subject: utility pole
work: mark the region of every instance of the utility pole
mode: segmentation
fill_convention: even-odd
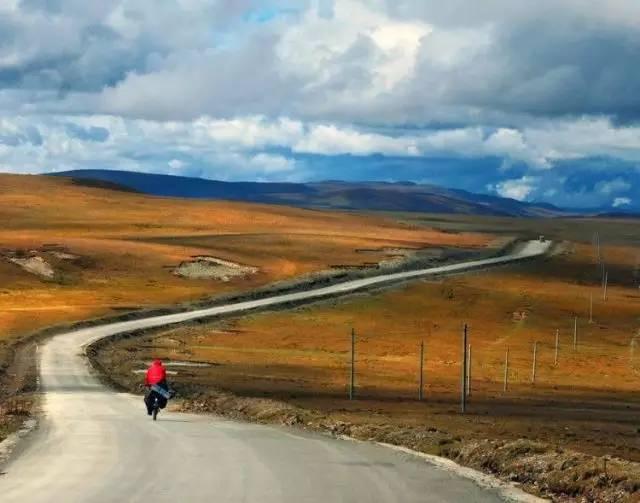
[[[419,391],[418,396],[419,402],[423,400],[424,376],[424,371],[423,373],[424,365],[424,340],[421,341],[420,349],[419,372]]]
[[[349,399],[353,401],[355,394],[355,331],[352,327],[351,334],[351,361],[350,378]]]
[[[608,271],[605,271],[604,281],[603,300],[606,301],[607,299],[607,295],[608,277]]]
[[[557,366],[558,364],[559,341],[559,331],[557,328],[556,332],[555,341],[555,352],[554,365]]]
[[[466,411],[466,384],[467,378],[466,374],[467,368],[467,349],[468,327],[466,323],[464,325],[462,337],[462,349],[461,372],[461,412],[463,415]]]
[[[505,359],[504,371],[504,375],[503,392],[506,392],[508,388],[508,381],[509,361],[509,348],[507,347]]]
[[[591,293],[590,296],[590,302],[589,319],[589,323],[592,324],[593,324],[593,293]]]
[[[533,356],[532,369],[532,373],[531,380],[532,384],[535,384],[536,374],[537,353],[537,349],[538,343],[539,342],[535,341],[533,347]]]
[[[574,319],[574,329],[573,348],[575,352],[577,350],[578,336],[578,318],[577,315]]]
[[[471,344],[468,344],[467,362],[466,381],[466,393],[467,397],[470,396],[471,392],[471,374],[472,348]]]

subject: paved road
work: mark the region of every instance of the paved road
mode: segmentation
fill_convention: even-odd
[[[39,350],[41,383],[43,391],[43,416],[39,427],[18,448],[0,476],[0,502],[163,502],[167,501],[291,503],[296,502],[501,502],[498,490],[483,489],[467,479],[430,465],[417,458],[379,446],[338,440],[271,427],[244,424],[203,416],[163,412],[155,424],[147,417],[140,398],[107,390],[92,374],[81,348],[102,337],[129,330],[164,325],[216,314],[238,312],[253,308],[344,293],[388,281],[466,270],[530,258],[548,251],[549,243],[530,242],[516,253],[498,258],[352,281],[329,287],[196,311],[112,324],[70,332],[52,338]]]

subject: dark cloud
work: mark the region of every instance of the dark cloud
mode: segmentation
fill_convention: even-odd
[[[212,48],[216,32],[232,29],[241,14],[253,3],[249,0],[213,0],[209,3],[195,2],[190,6],[167,1],[157,2],[151,0],[104,2],[89,2],[82,0],[22,0],[17,11],[0,12],[0,74],[0,88],[47,90],[62,91],[63,96],[70,92],[98,92],[121,81],[130,73],[144,74],[153,69],[151,62],[186,50]]]
[[[70,136],[83,140],[100,142],[104,142],[108,140],[110,135],[109,130],[103,127],[94,127],[96,126],[84,127],[69,122],[66,126],[66,130]]]
[[[111,87],[105,88],[97,105],[103,112],[120,114],[125,116],[158,119],[189,119],[206,114],[216,117],[227,117],[259,113],[274,116],[287,113],[289,101],[303,83],[294,78],[284,79],[278,71],[274,46],[277,40],[271,33],[248,38],[232,51],[191,51],[169,56],[162,61],[157,70],[146,73],[131,73],[122,81]]]
[[[522,111],[547,116],[572,115],[606,115],[624,119],[640,119],[640,95],[633,90],[640,88],[640,67],[629,64],[640,52],[640,30],[608,25],[595,26],[590,21],[575,21],[571,22],[547,19],[542,23],[538,20],[532,20],[509,28],[496,45],[498,50],[488,55],[502,61],[503,74],[493,78],[499,81],[494,94],[485,93],[474,103],[483,106],[496,105],[506,110]]]
[[[22,130],[20,130],[9,132],[4,132],[0,131],[0,144],[8,146],[15,147],[26,144],[35,146],[39,146],[43,144],[43,138],[38,128],[30,125]]]
[[[159,117],[159,111],[143,105],[149,86],[159,86],[163,93],[162,114],[168,119],[200,114],[231,115],[239,108],[248,113],[284,113],[328,120],[406,124],[445,122],[499,124],[523,122],[527,115],[542,117],[606,115],[623,124],[640,118],[640,68],[635,62],[640,51],[640,28],[624,17],[624,8],[633,16],[640,16],[634,0],[615,0],[608,5],[570,0],[566,2],[494,0],[480,3],[395,0],[379,10],[370,5],[370,12],[389,22],[423,23],[434,30],[424,35],[416,53],[417,67],[393,87],[376,93],[366,92],[379,75],[380,62],[403,56],[382,53],[367,26],[348,45],[334,46],[350,23],[357,29],[359,10],[349,19],[340,13],[356,2],[319,2],[317,13],[336,34],[308,32],[307,37],[326,36],[325,50],[308,56],[322,59],[324,78],[309,72],[300,74],[295,67],[299,63],[282,58],[279,45],[291,30],[304,29],[305,14],[278,16],[290,6],[286,3],[270,9],[270,2],[214,0],[209,3],[195,2],[188,8],[169,2],[90,2],[75,0],[23,0],[18,11],[0,17],[0,62],[0,87],[54,91],[65,98],[69,93],[120,94],[112,111],[125,115]],[[251,12],[273,12],[268,22],[249,22]],[[189,93],[187,105],[177,80],[183,82]],[[290,3],[297,13],[306,2]],[[454,56],[447,55],[458,45]]]

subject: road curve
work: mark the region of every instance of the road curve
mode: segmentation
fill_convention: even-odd
[[[64,501],[69,502],[254,502],[267,503],[320,502],[502,502],[499,490],[482,488],[471,481],[406,454],[371,444],[346,442],[327,437],[265,426],[245,424],[204,416],[166,412],[154,424],[146,415],[140,397],[108,390],[93,375],[82,348],[98,339],[126,331],[172,324],[193,319],[346,293],[386,282],[487,267],[538,256],[548,251],[550,244],[532,241],[516,252],[501,257],[351,281],[327,287],[189,312],[116,323],[74,331],[54,337],[39,349],[40,381],[43,394],[43,413],[38,427],[19,447],[3,468],[4,472],[0,477],[0,499],[3,503]]]

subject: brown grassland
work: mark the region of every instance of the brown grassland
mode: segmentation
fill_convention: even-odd
[[[190,300],[216,294],[249,290],[257,286],[328,268],[333,264],[355,264],[383,258],[383,254],[358,254],[355,249],[390,246],[424,247],[434,244],[480,248],[487,243],[488,237],[469,233],[452,235],[411,224],[400,224],[388,218],[351,215],[272,206],[150,197],[128,192],[82,186],[68,179],[39,176],[0,175],[0,344],[0,368],[13,340],[35,330],[52,325],[112,314],[129,310]],[[226,282],[211,280],[188,280],[171,274],[171,268],[195,255],[208,255],[261,268],[258,273]],[[26,255],[33,249],[55,268],[54,278],[44,279],[28,272],[7,260],[7,254],[18,251]],[[54,244],[77,256],[77,260],[62,260],[42,246]]]
[[[637,400],[640,383],[640,235],[636,221],[536,220],[416,215],[364,215],[216,201],[187,201],[84,186],[67,179],[0,175],[0,366],[8,364],[14,343],[35,330],[53,325],[247,290],[340,265],[357,265],[385,260],[384,248],[438,248],[485,249],[501,242],[497,237],[545,235],[565,242],[558,253],[546,259],[475,274],[415,282],[294,309],[165,329],[109,343],[94,358],[120,384],[135,390],[146,361],[152,357],[210,364],[202,367],[176,367],[175,382],[188,408],[226,413],[227,404],[236,404],[238,417],[255,420],[244,400],[276,400],[275,410],[286,410],[287,423],[319,424],[330,431],[406,445],[430,453],[447,456],[466,464],[523,483],[529,490],[561,499],[582,498],[589,501],[633,501],[640,489],[640,406]],[[227,281],[183,279],[172,274],[172,268],[200,254],[259,268],[259,272]],[[469,323],[472,352],[471,394],[467,414],[458,413],[462,323]],[[37,277],[7,260],[37,254],[56,270],[52,278]],[[608,298],[603,300],[601,277],[591,240],[593,230],[602,230],[604,259],[609,275]],[[351,328],[356,332],[356,400],[347,400]],[[424,401],[417,401],[419,343],[426,345]],[[11,419],[24,416],[26,406],[15,400],[4,403]],[[504,360],[509,349],[509,388],[503,392]],[[536,380],[532,383],[533,343],[537,342]],[[608,471],[601,468],[603,455],[615,457]],[[554,364],[556,329],[559,334],[558,364]],[[216,393],[233,393],[234,399],[216,399]],[[575,349],[573,332],[575,316],[579,319]],[[74,256],[73,261],[55,254],[61,250]],[[589,322],[590,297],[593,296],[593,323]]]

